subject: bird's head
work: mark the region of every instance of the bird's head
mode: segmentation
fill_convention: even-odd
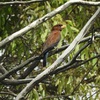
[[[56,30],[60,31],[67,26],[60,24],[56,24],[58,25],[53,26],[52,31]]]

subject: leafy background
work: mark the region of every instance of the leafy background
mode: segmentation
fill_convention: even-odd
[[[92,6],[80,5],[72,5],[65,10],[35,28],[29,31],[25,34],[16,39],[0,49],[0,52],[3,53],[0,57],[0,62],[8,71],[17,65],[21,64],[24,61],[33,56],[37,56],[37,55],[41,54],[42,50],[43,43],[45,40],[53,25],[57,24],[58,23],[62,23],[66,25],[66,28],[62,31],[62,35],[61,40],[58,46],[58,48],[59,48],[67,43],[69,43],[70,44],[77,35],[79,32],[94,13],[96,11],[97,7]],[[75,100],[87,100],[85,99],[92,100],[99,100],[100,96],[100,59],[95,59],[77,68],[73,69],[51,76],[49,76],[45,81],[48,83],[42,82],[44,83],[40,83],[36,86],[34,88],[28,95],[28,100],[37,100],[41,97],[44,100],[66,100],[67,96]],[[0,41],[17,31],[21,29],[37,19],[52,11],[58,7],[68,1],[66,0],[48,0],[48,1],[29,4],[20,4],[1,6],[0,9]],[[86,60],[96,55],[96,54],[100,54],[100,39],[95,39],[93,43],[88,47],[80,54],[79,58],[83,60]],[[0,91],[1,91],[5,92],[10,90],[11,91],[15,94],[17,94],[22,90],[25,85],[18,85],[14,86],[12,85],[6,86],[2,84],[0,84]],[[73,58],[73,55],[85,44],[83,43],[79,45],[78,45],[68,58],[66,58],[62,65],[66,63]],[[38,67],[38,70],[34,69],[30,75],[30,77],[34,77],[38,74],[42,72],[44,69],[41,62],[40,63]],[[48,58],[47,67],[53,63],[62,52],[61,53],[54,55],[53,56]],[[14,98],[12,95],[6,94],[8,95],[2,94],[0,92],[0,98],[6,98],[7,100],[11,100]],[[97,19],[93,26],[95,30],[98,26],[100,29],[100,19]],[[22,73],[23,73],[24,69],[14,74],[13,77],[16,78]],[[7,0],[2,0],[0,1],[4,2]],[[29,67],[31,65],[29,65],[25,67]],[[98,1],[96,0],[90,0],[93,1]],[[91,30],[93,30],[92,27]]]

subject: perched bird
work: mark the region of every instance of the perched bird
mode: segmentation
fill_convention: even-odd
[[[52,50],[56,45],[57,47],[57,45],[61,38],[61,30],[66,27],[64,26],[66,25],[58,24],[54,26],[53,27],[50,33],[47,38],[47,39],[44,44],[43,47],[43,51],[42,52],[44,56],[43,59],[43,66],[45,67],[46,66],[46,62],[47,56],[50,50]]]

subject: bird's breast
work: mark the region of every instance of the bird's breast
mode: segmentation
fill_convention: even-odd
[[[60,32],[61,31],[52,31],[49,35],[47,39],[44,44],[43,48],[43,52],[46,50],[53,49],[53,47],[57,45],[60,40],[61,37]]]

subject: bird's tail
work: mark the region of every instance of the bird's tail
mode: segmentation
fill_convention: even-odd
[[[43,63],[43,67],[47,66],[46,65],[48,54],[47,52],[45,55],[44,53]]]

